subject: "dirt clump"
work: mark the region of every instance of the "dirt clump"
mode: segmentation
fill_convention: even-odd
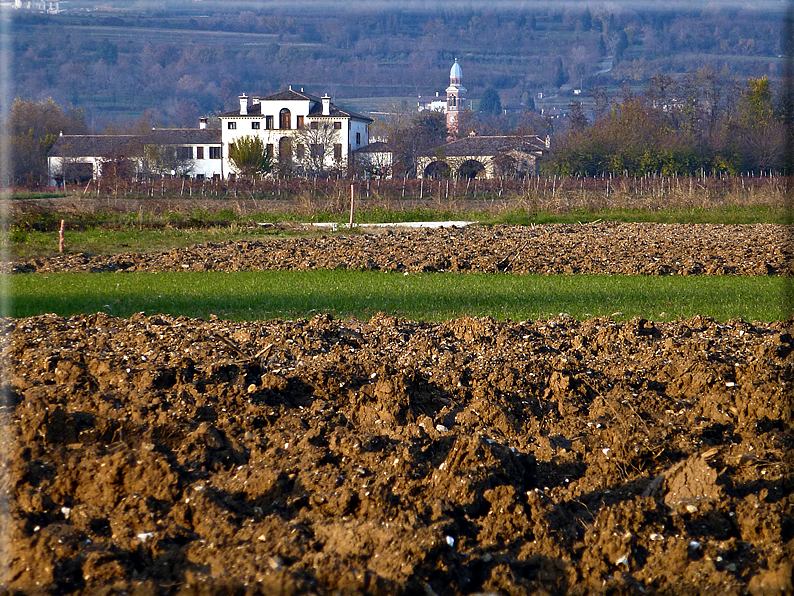
[[[587,224],[554,224],[539,226],[473,226],[461,228],[382,230],[378,232],[265,238],[261,240],[214,243],[150,254],[128,253],[109,255],[68,254],[4,264],[4,271],[22,273],[68,271],[79,272],[119,271],[208,271],[345,269],[420,272],[452,271],[557,274],[729,275],[791,275],[793,258],[786,226],[767,224],[741,225],[673,224],[599,222]]]
[[[99,594],[784,594],[791,593],[794,532],[790,390],[794,378],[791,355],[791,321],[767,324],[695,318],[670,322],[557,319],[517,322],[467,318],[432,325],[379,314],[368,322],[342,321],[321,314],[310,320],[235,323],[139,314],[124,320],[101,314],[65,318],[49,315],[1,322],[9,341],[1,357],[8,374],[3,408],[4,490],[10,495],[8,537],[0,556],[8,564],[3,593]]]

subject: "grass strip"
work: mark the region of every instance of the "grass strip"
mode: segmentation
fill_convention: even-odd
[[[61,218],[67,221],[66,250],[71,253],[100,254],[117,254],[127,252],[151,253],[211,242],[254,240],[275,234],[284,235],[321,233],[314,231],[280,231],[259,227],[257,223],[335,222],[346,223],[350,215],[318,211],[309,216],[295,211],[283,212],[236,214],[231,210],[210,211],[197,209],[188,217],[171,212],[158,215],[139,213],[117,214],[97,213],[78,216],[54,213],[29,213],[11,225],[9,231],[0,231],[0,247],[5,248],[15,261],[58,255],[58,232]],[[636,209],[576,210],[564,213],[532,212],[522,209],[496,211],[478,210],[401,209],[365,208],[356,212],[356,222],[360,224],[372,223],[457,220],[476,221],[486,225],[508,224],[513,225],[572,224],[599,221],[657,223],[736,224],[771,223],[783,224],[790,223],[789,211],[766,206],[728,206],[717,208],[674,209],[654,211]],[[346,228],[339,233],[351,234]]]
[[[777,277],[679,277],[582,275],[412,274],[336,270],[308,271],[133,273],[12,275],[5,280],[10,292],[9,314],[17,318],[53,312],[64,316],[102,311],[125,318],[139,311],[206,318],[213,314],[228,320],[252,320],[308,318],[320,312],[343,318],[366,320],[379,311],[415,320],[438,321],[469,315],[518,320],[552,317],[564,313],[581,320],[596,316],[612,316],[618,320],[638,316],[657,321],[686,318],[699,314],[723,321],[733,318],[762,321],[783,320],[793,315],[791,305],[785,302],[788,279]]]
[[[278,233],[255,227],[244,228],[235,225],[227,227],[215,227],[199,229],[148,229],[140,230],[132,228],[117,230],[94,228],[83,231],[66,231],[66,245],[68,253],[83,253],[89,255],[108,255],[124,253],[147,253],[164,252],[172,249],[189,247],[198,244],[214,243],[243,240],[255,240],[276,235],[289,235],[285,233]],[[12,236],[14,241],[6,245],[14,260],[24,260],[58,255],[58,232],[41,232],[37,231],[23,232],[16,231]],[[0,237],[0,247],[4,243]]]

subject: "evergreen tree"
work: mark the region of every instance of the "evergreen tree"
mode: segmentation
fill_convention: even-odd
[[[588,126],[588,120],[584,112],[582,102],[578,101],[570,103],[569,107],[569,120],[572,131],[584,131]]]
[[[622,29],[619,34],[619,38],[615,48],[614,59],[616,63],[620,62],[623,58],[625,52],[629,46],[628,38],[626,32]]]
[[[562,87],[566,83],[568,79],[563,66],[562,60],[559,56],[555,61],[553,81],[553,85],[558,88]]]
[[[252,178],[263,175],[271,170],[271,159],[262,140],[258,137],[250,136],[246,136],[238,139],[229,145],[229,158],[233,166],[241,176],[248,178]]]
[[[480,111],[486,114],[501,114],[502,110],[501,101],[498,93],[494,87],[490,86],[483,92],[480,103]]]
[[[592,16],[588,6],[585,10],[580,19],[580,23],[582,31],[589,32],[592,28]]]

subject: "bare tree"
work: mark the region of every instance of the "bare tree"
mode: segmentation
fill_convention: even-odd
[[[393,170],[395,175],[412,177],[416,175],[416,169],[419,155],[423,152],[439,146],[445,143],[447,136],[446,117],[443,113],[426,110],[421,112],[410,110],[406,101],[399,104],[394,104],[394,112],[381,128],[386,137],[388,145],[393,155]]]
[[[322,177],[334,173],[344,172],[346,165],[342,151],[343,138],[340,130],[335,129],[333,122],[319,121],[313,121],[297,131],[293,138],[294,160],[296,171],[302,175]]]
[[[194,165],[191,158],[181,154],[178,147],[167,145],[156,145],[146,144],[143,149],[143,157],[141,161],[141,172],[150,175],[183,177],[188,175],[193,171]]]

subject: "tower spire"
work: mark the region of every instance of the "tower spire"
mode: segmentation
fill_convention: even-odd
[[[458,120],[459,112],[463,109],[465,100],[464,94],[468,91],[462,84],[462,69],[458,62],[456,57],[451,68],[450,73],[450,86],[446,89],[447,101],[447,109],[446,116],[448,133],[453,137],[457,137],[458,127]]]

